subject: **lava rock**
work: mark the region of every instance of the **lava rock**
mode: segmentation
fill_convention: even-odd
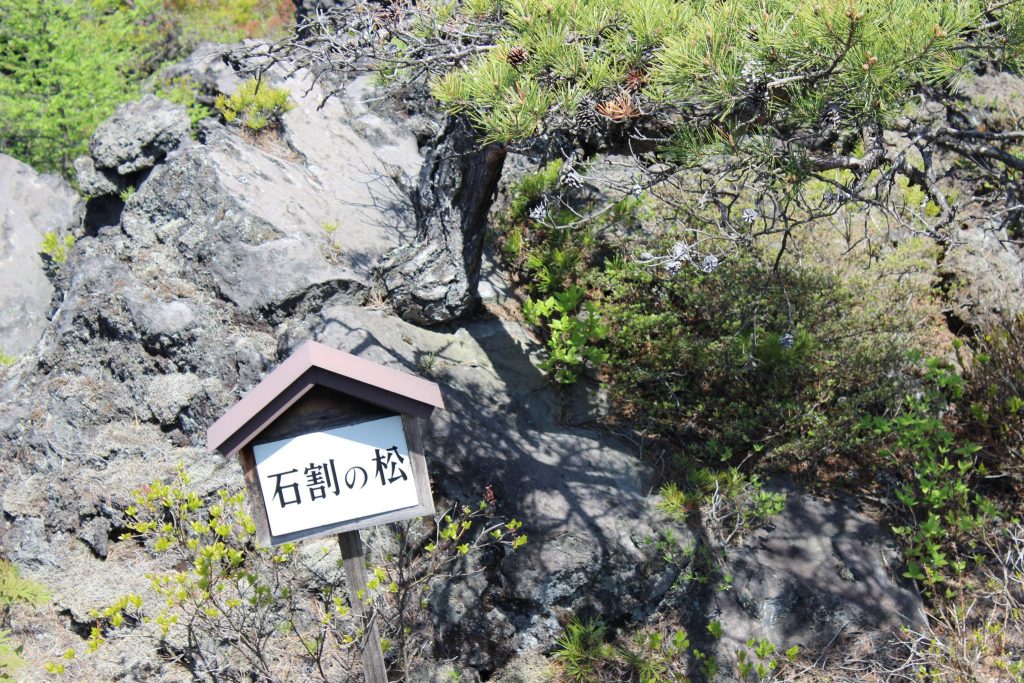
[[[140,100],[127,103],[119,106],[112,117],[97,127],[90,141],[90,152],[96,168],[114,170],[120,175],[125,176],[153,166],[189,137],[190,121],[184,106],[175,104],[148,94]]]
[[[36,173],[30,166],[0,153],[0,352],[15,356],[27,352],[37,343],[48,320],[54,289],[46,274],[44,263],[40,253],[45,233],[52,230],[59,238],[77,231],[85,209],[77,193],[60,177]]]
[[[704,606],[703,620],[716,619],[724,632],[718,646],[719,664],[734,662],[737,652],[748,651],[747,640],[769,640],[781,652],[797,644],[803,653],[821,653],[827,646],[841,647],[841,636],[866,632],[892,634],[905,626],[920,630],[927,623],[921,596],[901,578],[902,560],[893,537],[873,520],[840,501],[826,501],[789,488],[785,508],[764,527],[753,531],[738,548],[731,550],[721,575],[732,577],[727,590],[715,591]]]

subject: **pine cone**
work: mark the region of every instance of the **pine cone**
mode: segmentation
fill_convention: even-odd
[[[510,48],[507,55],[507,60],[510,65],[517,67],[526,62],[529,56],[527,51],[523,48],[519,46],[515,46]]]
[[[582,176],[574,170],[571,169],[563,175],[561,179],[564,186],[575,189],[579,189],[582,188],[584,181]]]
[[[841,122],[841,110],[837,103],[832,102],[826,105],[821,112],[819,118],[819,123],[823,131],[837,130]]]
[[[595,109],[595,102],[590,98],[585,98],[578,106],[575,122],[578,127],[585,128],[592,128],[597,126],[599,122]]]

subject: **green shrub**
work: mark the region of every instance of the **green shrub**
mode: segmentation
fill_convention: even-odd
[[[528,219],[528,210],[557,186],[560,172],[563,167],[564,163],[561,159],[557,159],[545,165],[538,171],[526,174],[510,187],[511,202],[508,213],[510,221],[522,221]]]
[[[748,456],[771,455],[781,461],[790,460],[800,469],[807,467],[810,454],[819,461],[847,448],[857,448],[845,436],[864,410],[894,403],[893,383],[898,383],[906,356],[891,339],[912,343],[913,318],[910,313],[888,308],[885,290],[867,293],[852,283],[811,266],[787,265],[776,276],[771,261],[755,252],[738,253],[709,273],[686,264],[675,273],[634,260],[613,260],[589,274],[588,283],[598,301],[598,313],[609,332],[601,346],[609,356],[602,368],[611,392],[623,412],[649,433],[683,445],[683,466],[694,458],[707,462],[737,462]],[[657,250],[663,254],[673,247],[666,245]]]
[[[1024,485],[1024,314],[1018,314],[989,329],[982,330],[973,341],[974,351],[970,362],[961,353],[961,364],[965,367],[962,403],[960,417],[968,434],[985,449],[979,454],[993,472],[1009,474],[1020,485]],[[958,344],[958,352],[963,348]]]
[[[794,663],[799,653],[799,646],[795,645],[784,652],[784,659],[779,659],[776,653],[777,647],[767,639],[758,639],[750,638],[745,643],[745,649],[736,650],[736,667],[741,681],[762,681],[773,680],[781,665],[786,662]]]
[[[43,241],[40,248],[41,253],[48,257],[53,263],[58,265],[62,264],[67,260],[68,254],[75,242],[74,236],[70,234],[66,234],[61,238],[53,231],[46,231],[44,235]]]
[[[596,680],[598,669],[613,650],[605,642],[607,630],[605,625],[599,620],[593,618],[584,622],[574,618],[556,642],[555,658],[561,662],[568,677],[572,680],[581,682]]]
[[[544,327],[547,335],[548,356],[541,364],[542,369],[549,372],[553,371],[556,381],[567,384],[575,382],[578,377],[577,370],[585,364],[596,365],[607,361],[607,353],[594,345],[608,333],[597,315],[596,306],[591,302],[583,302],[584,292],[580,287],[571,287],[542,300],[527,299],[523,306],[524,318],[531,324]]]
[[[200,41],[231,42],[244,38],[274,35],[293,22],[294,5],[284,0],[33,0],[0,0],[0,150],[20,159],[42,171],[57,171],[72,176],[72,161],[87,151],[88,140],[97,125],[110,116],[118,105],[139,96],[147,79],[165,64],[183,56]],[[208,108],[196,103],[194,85],[183,79],[155,85],[158,95],[187,106],[193,123],[210,113]],[[252,124],[261,124],[256,115]]]
[[[734,467],[719,471],[704,467],[690,469],[687,474],[686,489],[682,489],[674,482],[667,482],[661,489],[659,507],[680,523],[686,522],[688,510],[698,508],[702,511],[701,519],[713,540],[723,549],[740,540],[744,535],[763,525],[784,509],[787,496],[784,492],[765,491],[760,477],[756,474],[745,475]]]
[[[928,626],[920,630],[905,628],[876,661],[872,678],[891,680],[899,676],[898,671],[914,671],[918,680],[940,683],[958,683],[962,681],[1005,681],[1009,683],[1024,683],[1024,592],[1024,528],[1018,520],[980,526],[974,535],[975,553],[989,559],[955,582],[956,592],[950,597],[940,596],[930,604]]]
[[[771,457],[782,467],[819,474],[823,464],[852,477],[849,455],[865,471],[874,466],[872,447],[849,439],[852,428],[865,412],[880,412],[900,402],[906,380],[906,350],[931,348],[927,325],[936,255],[934,245],[915,238],[873,253],[836,253],[829,224],[806,226],[801,236],[791,236],[785,258],[776,259],[779,244],[733,245],[718,259],[681,222],[701,210],[682,196],[678,215],[640,194],[606,206],[593,206],[562,179],[585,168],[557,160],[512,185],[508,214],[498,220],[497,237],[501,251],[526,290],[525,319],[537,327],[549,350],[543,365],[556,381],[573,381],[586,366],[608,387],[616,417],[678,452],[678,467],[684,474],[692,461],[735,464],[748,457]],[[738,187],[737,207],[749,200]]]
[[[48,603],[50,599],[49,590],[41,584],[33,580],[21,577],[18,568],[8,561],[0,560],[0,607],[6,620],[11,605],[23,603],[33,606],[40,606]]]
[[[972,442],[960,440],[944,421],[942,415],[950,401],[960,400],[963,395],[963,379],[938,360],[931,359],[925,362],[925,391],[922,397],[908,396],[902,409],[893,417],[874,416],[863,418],[858,427],[884,439],[884,452],[902,482],[894,494],[904,509],[907,523],[893,527],[893,531],[902,542],[907,568],[903,575],[920,583],[929,597],[952,597],[951,580],[964,575],[970,564],[983,562],[985,558],[975,553],[977,536],[984,526],[998,522],[1000,515],[993,502],[980,493],[981,483],[988,470],[976,457],[980,447]]]
[[[158,96],[169,101],[185,106],[191,123],[193,127],[201,120],[212,115],[212,109],[198,100],[199,92],[199,86],[188,76],[170,78],[161,80],[156,84],[155,91]]]
[[[282,680],[300,667],[313,680],[343,680],[357,670],[365,624],[350,613],[340,557],[336,562],[323,562],[331,548],[324,546],[321,554],[300,551],[294,543],[267,549],[256,544],[255,525],[246,509],[244,492],[219,491],[211,501],[188,489],[189,478],[182,468],[175,483],[153,482],[136,493],[136,503],[125,510],[130,531],[123,539],[135,539],[156,555],[167,557],[174,571],[147,575],[159,600],[151,605],[140,595],[128,595],[92,613],[96,620],[86,645],[89,652],[100,648],[106,640],[135,634],[139,624],[148,624],[155,650],[180,652],[182,661],[198,676],[207,674],[228,677],[253,674],[267,680]],[[475,507],[458,506],[437,517],[394,525],[396,552],[370,568],[366,600],[374,605],[382,640],[405,673],[431,627],[425,612],[432,580],[457,576],[466,571],[464,557],[500,547],[513,551],[527,542],[519,521],[497,519],[487,501]],[[54,670],[64,666],[53,661]]]
[[[15,642],[10,631],[10,608],[16,604],[25,604],[38,607],[48,603],[50,599],[49,590],[38,582],[21,577],[16,566],[5,560],[0,560],[0,621],[2,625],[0,629],[0,680],[16,680],[16,675],[25,664],[22,658],[23,646]]]
[[[259,132],[273,125],[279,125],[281,117],[295,106],[289,100],[289,91],[272,87],[257,79],[250,79],[242,84],[234,94],[229,97],[220,94],[215,101],[215,107],[229,124],[236,123],[254,132]]]
[[[87,142],[96,125],[108,117],[119,104],[138,96],[140,83],[152,70],[166,36],[161,32],[161,0],[140,0],[131,4],[115,0],[0,0],[0,71],[4,74],[0,81],[0,149],[42,170],[71,174],[71,161],[87,151]]]
[[[636,681],[640,683],[659,683],[666,681],[712,680],[720,668],[717,659],[693,646],[686,629],[648,626],[611,638],[607,628],[601,620],[593,617],[584,621],[574,617],[557,640],[553,656],[559,664],[563,678],[573,681]],[[791,671],[799,652],[799,646],[792,646],[779,657],[776,645],[765,639],[749,639],[745,649],[737,651],[737,671],[742,681],[764,681],[780,679]],[[725,634],[719,621],[711,621],[706,626],[707,635],[717,641]]]
[[[237,42],[245,38],[266,38],[273,39],[283,32],[294,20],[295,5],[288,0],[165,0],[164,4],[175,23],[181,50],[187,52],[200,42],[209,41],[225,43]]]

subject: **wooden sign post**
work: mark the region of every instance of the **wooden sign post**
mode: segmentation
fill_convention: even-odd
[[[208,449],[228,456],[236,454],[242,466],[259,543],[270,546],[337,533],[353,613],[366,621],[363,654],[365,680],[371,683],[386,683],[387,677],[375,616],[367,599],[366,563],[358,529],[435,513],[422,446],[419,420],[429,417],[435,408],[445,408],[437,384],[313,342],[306,342],[208,429]]]

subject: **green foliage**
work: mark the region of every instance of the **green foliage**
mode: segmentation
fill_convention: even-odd
[[[449,25],[495,22],[499,30],[495,46],[465,68],[441,76],[433,82],[433,94],[452,111],[465,111],[493,139],[505,141],[531,136],[546,118],[573,116],[585,97],[600,103],[596,111],[612,121],[641,116],[642,102],[679,107],[725,124],[750,96],[751,82],[772,83],[765,88],[765,113],[785,126],[811,125],[828,103],[838,103],[851,121],[877,120],[896,113],[919,85],[949,84],[961,76],[974,48],[972,29],[984,23],[987,6],[981,1],[931,0],[926,2],[869,0],[826,0],[812,4],[794,0],[677,3],[670,0],[636,0],[615,4],[600,0],[518,0],[512,3],[477,0],[451,16],[453,5],[435,8],[439,26],[444,12]],[[1007,56],[1020,54],[1015,9],[996,10],[1010,39],[1004,43]]]
[[[974,555],[975,539],[982,528],[997,521],[1001,517],[992,502],[978,492],[979,480],[986,476],[987,468],[977,460],[978,444],[960,441],[940,416],[948,401],[962,399],[964,380],[939,361],[930,358],[925,364],[926,391],[923,397],[908,396],[903,411],[891,418],[876,416],[864,418],[858,427],[885,439],[887,453],[893,466],[901,470],[903,482],[894,494],[907,512],[908,523],[892,528],[903,544],[907,568],[903,575],[921,583],[929,596],[940,597],[935,591],[946,586],[952,579],[963,575]],[[946,587],[946,597],[953,596]]]
[[[785,651],[783,660],[776,657],[776,646],[767,639],[751,639],[746,640],[745,649],[736,650],[736,667],[741,681],[754,681],[758,682],[772,680],[786,663],[794,663],[799,653],[799,646],[794,646]]]
[[[15,675],[24,667],[25,662],[22,656],[23,652],[23,645],[14,641],[11,633],[4,629],[0,629],[0,680],[7,681],[12,681],[16,680]]]
[[[688,667],[687,658],[691,651],[690,641],[685,630],[664,631],[641,628],[629,637],[621,636],[614,643],[606,641],[609,635],[606,625],[597,617],[581,621],[575,616],[557,641],[554,656],[565,678],[573,681],[622,680],[636,680],[642,683],[654,683],[667,680],[688,680],[682,677]]]
[[[598,318],[596,306],[591,302],[583,302],[584,292],[580,287],[572,287],[542,300],[525,299],[523,310],[526,320],[532,324],[545,327],[549,356],[540,365],[546,371],[553,371],[556,381],[567,384],[575,382],[578,378],[577,370],[586,363],[594,365],[607,361],[608,354],[593,344],[607,335],[607,330]]]
[[[234,94],[229,97],[220,94],[215,101],[215,107],[229,124],[236,123],[253,132],[261,132],[269,126],[279,125],[281,117],[295,106],[289,99],[289,92],[285,89],[272,87],[255,78],[243,83]]]
[[[136,493],[136,503],[125,510],[129,533],[125,536],[141,542],[157,556],[165,556],[175,569],[169,572],[147,575],[160,600],[150,605],[139,595],[128,595],[91,613],[96,622],[85,646],[91,652],[101,648],[108,639],[126,636],[142,623],[157,637],[156,649],[180,649],[196,675],[211,673],[216,662],[229,661],[232,673],[252,672],[268,680],[278,680],[300,667],[314,680],[339,680],[351,675],[357,665],[365,624],[354,616],[348,606],[341,561],[323,562],[333,546],[323,546],[322,554],[287,543],[275,549],[258,546],[255,525],[246,509],[244,492],[219,491],[211,501],[188,489],[189,477],[181,468],[176,483],[155,481]],[[407,670],[429,621],[424,612],[432,582],[463,573],[467,556],[502,548],[512,551],[527,543],[521,522],[493,517],[491,504],[483,500],[477,507],[460,506],[433,520],[398,525],[394,546],[399,550],[371,568],[364,599],[375,607],[382,640],[389,643],[403,671]],[[235,675],[218,668],[217,675]]]
[[[160,80],[157,84],[155,91],[158,96],[171,102],[185,106],[191,123],[193,127],[201,120],[212,115],[212,109],[198,100],[199,86],[188,76]]]
[[[0,368],[7,367],[11,366],[17,362],[17,357],[8,354],[0,350]]]
[[[773,492],[764,490],[761,478],[756,474],[745,475],[734,467],[719,471],[704,467],[690,469],[687,476],[686,489],[682,489],[673,481],[661,486],[659,507],[679,523],[685,523],[689,510],[699,508],[708,531],[722,547],[726,547],[754,529],[759,528],[784,509],[786,498],[785,492]]]
[[[136,504],[126,509],[131,536],[143,541],[155,553],[172,555],[182,568],[167,574],[148,574],[152,590],[163,599],[157,612],[148,612],[140,596],[125,596],[112,605],[93,611],[97,622],[87,648],[95,651],[110,634],[143,621],[155,624],[161,639],[177,639],[183,631],[200,661],[212,655],[202,643],[211,638],[224,645],[241,667],[269,677],[273,673],[265,652],[271,640],[283,634],[286,641],[310,659],[304,643],[316,643],[345,650],[355,637],[358,625],[352,622],[335,586],[300,588],[296,580],[300,569],[293,543],[272,550],[254,545],[256,528],[244,505],[244,493],[220,492],[211,504],[185,488],[190,481],[182,469],[177,483],[167,484],[155,481],[136,494]],[[311,600],[316,601],[318,618],[314,620],[300,618]]]
[[[16,680],[16,675],[25,664],[22,657],[23,646],[15,641],[9,630],[11,606],[21,604],[37,607],[50,603],[50,595],[48,589],[38,582],[22,577],[17,567],[6,560],[0,560],[0,609],[2,613],[3,628],[0,628],[0,680]]]
[[[850,443],[844,436],[865,407],[892,402],[892,377],[906,361],[891,340],[895,337],[911,343],[914,321],[905,309],[887,306],[888,295],[880,283],[834,276],[813,264],[784,266],[776,276],[770,262],[755,252],[741,253],[709,273],[687,266],[674,273],[636,261],[608,260],[601,271],[591,273],[591,287],[602,292],[598,311],[609,331],[604,347],[608,352],[609,389],[625,411],[655,434],[671,435],[686,448],[685,463],[695,457],[705,461],[732,462],[758,452],[773,452],[778,456],[842,448]],[[656,250],[664,254],[673,248],[667,245]]]
[[[635,677],[642,683],[656,683],[667,680],[679,680],[683,670],[686,654],[691,649],[689,638],[685,630],[679,629],[667,633],[655,630],[638,630],[631,639],[624,639],[618,650],[619,657],[627,668],[632,670]]]
[[[981,455],[994,473],[1006,473],[1020,484],[1024,484],[1024,315],[1017,314],[988,329],[981,330],[973,341],[973,357],[968,361],[962,344],[955,344],[961,366],[965,367],[963,393],[960,419],[966,432],[986,449]]]
[[[37,607],[47,604],[50,600],[49,590],[43,585],[33,580],[22,577],[17,567],[10,562],[0,560],[0,607],[5,609],[14,604],[25,604]]]
[[[46,231],[44,235],[43,241],[40,248],[41,253],[47,256],[54,263],[58,265],[62,264],[67,260],[68,254],[75,242],[74,236],[68,233],[61,238],[53,231]]]
[[[112,114],[117,105],[140,96],[146,80],[165,63],[187,53],[200,41],[230,42],[246,37],[265,36],[279,31],[291,22],[295,7],[288,0],[35,0],[0,0],[0,115],[0,149],[42,170],[72,175],[71,161],[87,151],[88,139],[97,125]],[[186,106],[193,123],[209,114],[209,109],[195,101],[195,86],[184,78],[156,84],[156,94]]]
[[[556,642],[555,658],[562,662],[566,675],[572,680],[581,682],[595,680],[599,666],[612,649],[605,644],[607,628],[601,621],[595,618],[582,622],[574,618]]]
[[[141,81],[149,73],[163,38],[159,25],[160,0],[142,0],[130,3],[117,0],[0,0],[0,73],[5,74],[0,80],[0,149],[44,171],[71,172],[71,160],[86,152],[88,139],[96,125],[109,116],[117,105],[138,95]]]
[[[546,195],[557,187],[560,172],[563,167],[564,163],[561,159],[555,159],[536,172],[526,174],[511,186],[510,193],[512,198],[507,217],[512,221],[524,221],[528,218],[527,210]]]
[[[342,245],[338,239],[339,222],[329,221],[321,225],[324,240],[321,251],[326,259],[333,263],[338,263],[342,253]]]
[[[601,210],[576,198],[561,180],[570,171],[559,160],[515,182],[509,212],[497,230],[500,249],[530,295],[524,305],[525,319],[539,326],[550,354],[543,364],[557,380],[572,380],[588,365],[607,385],[618,412],[652,438],[662,437],[680,449],[677,466],[685,472],[693,461],[736,463],[751,455],[769,455],[808,465],[810,453],[818,460],[839,452],[868,452],[849,439],[850,429],[866,411],[896,403],[903,390],[894,389],[907,365],[905,349],[925,348],[919,318],[905,302],[928,302],[935,255],[933,246],[913,239],[875,255],[872,268],[834,268],[835,255],[808,258],[808,247],[833,239],[825,229],[805,228],[808,237],[789,249],[802,257],[776,261],[776,253],[747,247],[702,268],[706,245],[695,243],[693,234],[681,229],[649,230],[668,211],[646,196],[633,197]],[[671,260],[674,253],[700,254],[695,261]],[[580,225],[580,215],[595,216]]]
[[[573,681],[636,681],[640,683],[659,683],[669,681],[712,680],[719,668],[716,658],[694,647],[685,629],[645,627],[610,640],[608,630],[600,619],[592,618],[582,621],[574,617],[557,641],[554,656],[565,679]],[[769,640],[747,641],[748,650],[737,651],[741,680],[771,680],[796,659],[799,647],[788,648],[783,658],[776,655],[776,647]],[[717,641],[724,636],[723,628],[718,621],[710,621],[706,628],[708,636]]]
[[[294,16],[294,4],[287,0],[165,0],[164,4],[176,26],[176,32],[182,51],[186,52],[199,43],[206,41],[229,43],[248,38],[263,37],[273,39],[292,23]]]
[[[963,681],[990,681],[1024,682],[1024,661],[1020,656],[1024,641],[1024,604],[1021,599],[1024,582],[1024,528],[1018,520],[982,525],[974,536],[976,557],[984,562],[957,579],[951,596],[938,596],[930,606],[928,627],[920,632],[905,627],[900,635],[901,651],[894,653],[908,670],[915,672],[917,679],[948,683]]]

